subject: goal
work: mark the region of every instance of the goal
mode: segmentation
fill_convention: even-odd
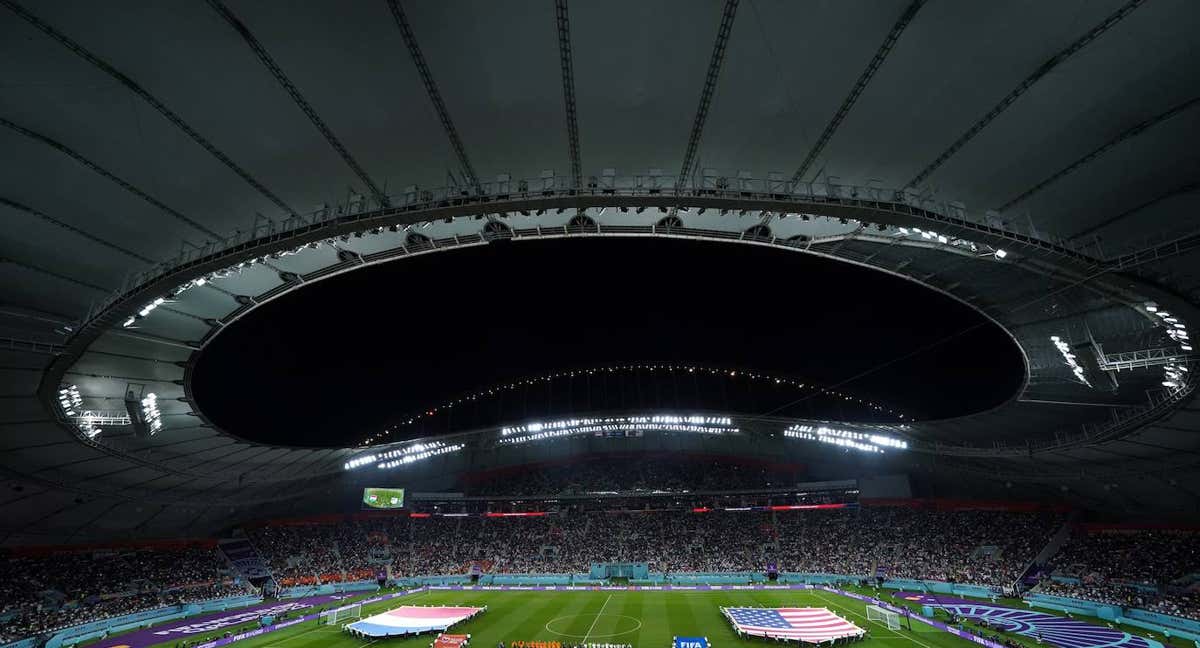
[[[868,605],[866,608],[868,621],[872,621],[884,623],[891,630],[900,630],[900,616],[896,613],[875,605]]]
[[[362,612],[362,608],[361,604],[354,604],[319,613],[319,624],[326,625],[334,625],[344,620],[361,618]]]

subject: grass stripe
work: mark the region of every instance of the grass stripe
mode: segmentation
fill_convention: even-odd
[[[581,643],[582,638],[601,643],[629,643],[638,648],[669,648],[672,636],[706,636],[718,648],[771,648],[779,644],[756,638],[738,638],[718,608],[722,606],[787,607],[813,606],[845,609],[858,616],[865,609],[861,603],[830,595],[825,601],[810,591],[741,590],[651,591],[500,591],[438,590],[364,607],[364,618],[401,604],[488,606],[487,611],[450,631],[472,635],[471,648],[495,648],[499,642],[557,640],[566,645]],[[304,624],[237,643],[234,648],[309,648],[429,648],[433,635],[388,639],[372,644],[339,631],[313,632],[314,625]],[[916,642],[922,648],[979,648],[973,643],[941,631],[922,635],[923,642],[904,635],[887,636],[873,631],[871,637],[854,648],[899,648]],[[611,637],[601,636],[630,629],[632,622],[620,616],[636,618],[644,624],[638,631]],[[551,627],[574,637],[559,636],[545,629],[547,622],[559,617],[566,617]]]
[[[585,634],[581,643],[586,644],[589,637],[594,630],[597,622],[599,622],[604,610],[612,598],[612,594],[609,594],[602,605],[600,609],[597,613],[588,630]]]

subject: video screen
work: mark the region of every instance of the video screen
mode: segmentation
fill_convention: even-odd
[[[404,507],[404,489],[400,488],[364,488],[362,499],[363,508],[380,509],[399,509]]]

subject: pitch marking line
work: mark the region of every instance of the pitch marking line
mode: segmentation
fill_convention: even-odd
[[[318,627],[310,629],[287,638],[277,640],[277,641],[269,645],[277,645],[292,641],[313,632],[323,630],[328,630],[331,626],[318,626]],[[335,626],[334,626],[334,630],[341,630]]]
[[[818,592],[814,591],[814,595],[830,604],[840,608],[850,613],[868,620],[868,625],[871,621],[864,615],[828,599]],[[901,637],[925,647],[926,648],[933,648],[928,644],[918,640],[905,634],[895,633],[895,636]]]
[[[627,615],[602,614],[596,616],[609,616],[615,618],[622,618],[632,620],[636,623],[636,626],[628,630],[608,634],[592,635],[593,637],[598,639],[615,637],[635,632],[639,630],[643,627],[643,623],[639,618]],[[573,614],[553,618],[544,625],[545,629],[550,633],[561,636],[579,639],[582,635],[563,633],[555,630],[550,626],[557,621],[565,619],[572,619],[582,616],[590,616],[590,614]]]
[[[586,645],[588,637],[589,637],[607,605],[612,598],[612,594],[609,594],[588,630],[585,634],[581,643]]]

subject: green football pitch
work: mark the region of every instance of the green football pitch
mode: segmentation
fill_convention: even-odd
[[[821,591],[783,590],[693,591],[453,591],[439,590],[420,593],[364,607],[364,617],[403,605],[487,606],[488,610],[449,631],[471,635],[471,648],[494,648],[499,642],[526,641],[559,641],[564,644],[591,643],[631,644],[635,647],[671,648],[673,636],[706,636],[715,648],[779,646],[777,642],[755,638],[739,639],[720,611],[721,606],[765,607],[826,607],[869,631],[867,640],[853,645],[863,648],[979,648],[976,644],[915,621],[910,629],[890,630],[880,623],[866,621],[866,603]],[[368,640],[351,636],[338,626],[324,626],[310,622],[236,643],[236,648],[365,648],[379,643],[379,648],[428,648],[434,638],[432,634],[405,639]]]

